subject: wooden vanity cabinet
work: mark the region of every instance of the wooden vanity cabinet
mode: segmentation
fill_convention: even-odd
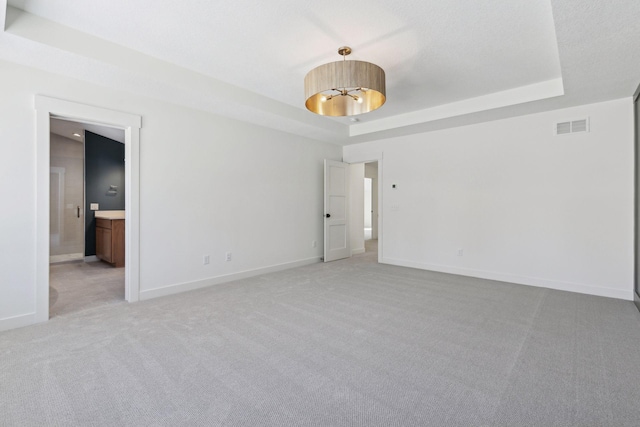
[[[125,219],[108,219],[96,218],[96,257],[111,264],[115,267],[123,267],[125,264]]]

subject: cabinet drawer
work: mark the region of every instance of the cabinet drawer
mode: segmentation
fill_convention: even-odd
[[[108,219],[96,218],[96,227],[98,227],[110,229],[112,228],[112,221]]]

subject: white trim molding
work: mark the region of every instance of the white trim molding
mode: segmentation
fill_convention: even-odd
[[[633,301],[633,290],[614,289],[577,283],[534,277],[529,277],[497,272],[463,268],[454,266],[430,264],[404,260],[385,258],[381,263],[399,266],[471,277],[509,283],[513,284],[538,287],[571,292]]]
[[[564,95],[564,89],[562,77],[493,93],[411,112],[392,116],[368,122],[349,126],[349,136],[357,136],[417,124],[483,111],[551,98]]]
[[[140,300],[146,300],[171,295],[193,290],[247,278],[308,265],[321,262],[321,257],[313,257],[305,259],[279,264],[213,277],[201,280],[170,285],[160,288],[140,291]]]
[[[8,330],[22,327],[30,325],[36,322],[36,313],[30,313],[7,318],[0,319],[0,332]]]
[[[3,33],[6,29],[6,17],[8,4],[7,0],[0,0],[0,25],[2,25],[2,31]]]

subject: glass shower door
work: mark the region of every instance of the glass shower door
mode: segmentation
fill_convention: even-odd
[[[51,134],[50,205],[50,263],[84,259],[84,148],[82,142]]]

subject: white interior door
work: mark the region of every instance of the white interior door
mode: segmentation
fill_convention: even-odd
[[[324,206],[325,210],[324,229],[324,262],[350,257],[350,242],[348,215],[348,178],[349,164],[325,159],[324,164]]]

